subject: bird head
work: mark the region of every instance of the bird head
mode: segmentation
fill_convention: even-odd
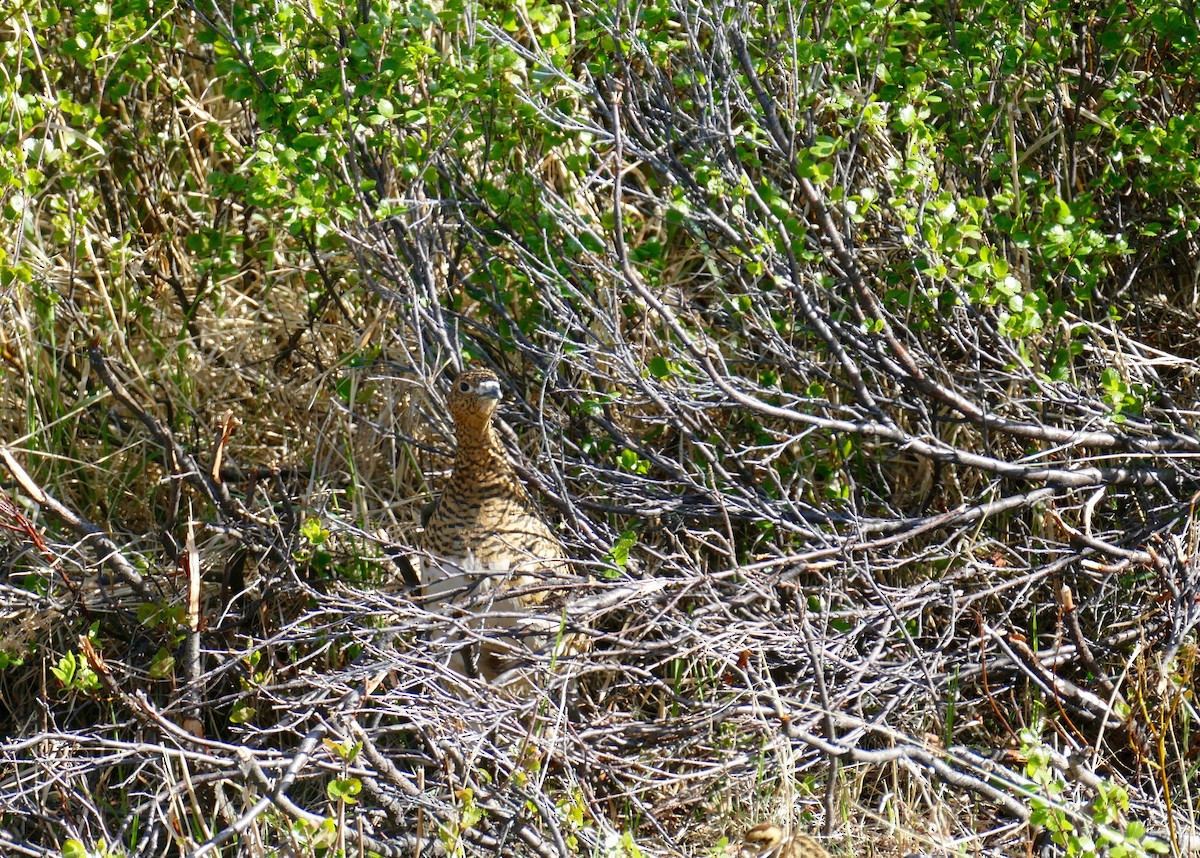
[[[748,830],[743,841],[742,852],[757,858],[769,856],[779,847],[783,839],[783,833],[778,826],[768,823],[763,823],[755,826]]]
[[[488,369],[468,369],[457,376],[452,384],[447,401],[450,414],[459,429],[475,433],[480,432],[488,426],[501,398],[501,387],[498,377]]]

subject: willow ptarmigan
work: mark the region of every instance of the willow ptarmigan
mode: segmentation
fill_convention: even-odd
[[[511,630],[506,634],[491,634],[478,653],[478,674],[492,682],[518,662],[520,643],[536,649],[555,639],[542,622],[536,638],[528,635],[529,624],[521,624],[525,632],[513,633],[521,620],[520,609],[545,603],[546,591],[527,592],[506,599],[504,591],[527,588],[567,572],[564,548],[543,520],[517,475],[491,421],[502,395],[498,376],[485,369],[468,369],[455,378],[446,402],[455,425],[457,448],[451,476],[427,521],[421,545],[427,556],[421,560],[421,583],[429,603],[456,602],[483,617],[481,628]]]
[[[824,848],[814,839],[802,834],[794,834],[785,840],[781,828],[769,823],[754,826],[746,833],[743,844],[743,852],[748,853],[755,858],[830,858]]]

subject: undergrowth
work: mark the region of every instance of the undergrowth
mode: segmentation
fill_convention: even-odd
[[[832,855],[1014,854],[1047,842],[1071,856],[1181,853],[1193,842],[1196,432],[1197,81],[1196,21],[1183,6],[801,4],[362,4],[0,1],[0,709],[0,851],[33,856],[300,854],[726,855],[758,821],[819,833]],[[535,691],[509,696],[446,668],[457,618],[425,606],[410,579],[423,508],[440,490],[454,447],[443,398],[447,378],[468,362],[492,367],[505,382],[502,437],[574,560],[571,594],[557,627],[593,637],[591,654],[535,661]]]

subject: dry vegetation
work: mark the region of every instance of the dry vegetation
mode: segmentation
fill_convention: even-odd
[[[1195,413],[1200,62],[1192,17],[1175,8],[978,8],[649,5],[242,7],[137,2],[61,10],[42,0],[0,1],[0,361],[0,853],[19,855],[570,855],[715,855],[750,825],[768,819],[822,833],[832,855],[1025,854],[1037,844],[1076,856],[1186,850],[1193,842],[1196,625],[1200,620]],[[578,563],[563,627],[595,638],[591,654],[540,663],[537,693],[513,698],[448,673],[442,657],[460,621],[426,608],[405,578],[423,507],[438,490],[453,444],[441,397],[447,376],[472,361],[505,378],[504,438]]]

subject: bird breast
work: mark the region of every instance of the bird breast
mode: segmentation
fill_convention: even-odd
[[[511,597],[499,597],[510,574],[509,564],[502,559],[491,563],[482,563],[471,551],[461,556],[428,556],[421,558],[419,574],[426,603],[432,606],[454,603],[469,608],[474,612],[491,614],[500,626],[512,624],[520,607],[516,599]],[[506,613],[514,615],[506,617]]]

